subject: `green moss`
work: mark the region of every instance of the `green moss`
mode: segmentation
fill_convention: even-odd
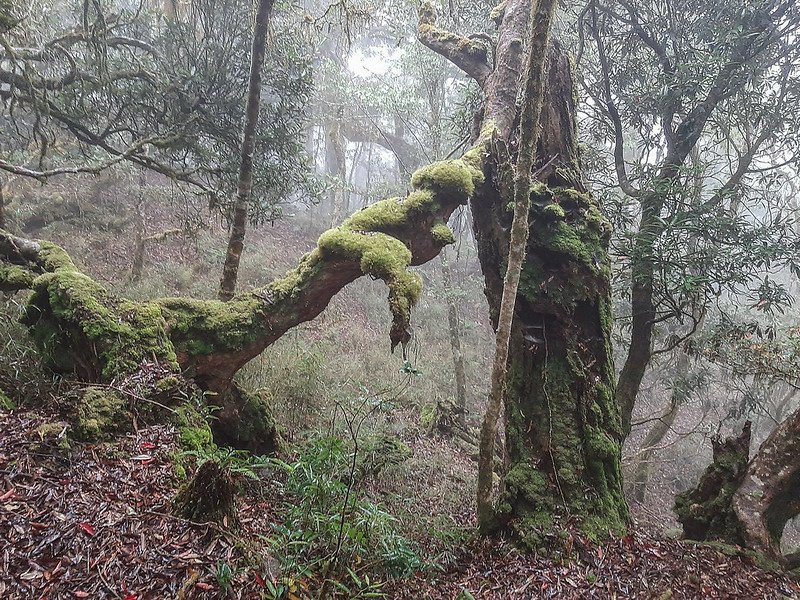
[[[425,404],[421,407],[420,414],[420,426],[426,431],[431,431],[435,426],[438,416],[438,404],[434,402],[432,403]]]
[[[75,436],[79,439],[87,441],[95,441],[107,439],[110,434],[118,432],[128,425],[130,417],[126,409],[124,399],[116,392],[107,388],[97,387],[89,387],[82,391],[76,407],[76,420],[74,428]]]
[[[482,174],[476,171],[473,167],[469,166],[462,160],[436,162],[419,169],[412,176],[411,182],[414,188],[431,190],[438,195],[442,195],[458,200],[459,204],[465,203],[474,192],[476,180],[482,180]]]
[[[363,480],[369,477],[375,477],[390,467],[400,465],[411,457],[413,451],[404,443],[395,437],[386,435],[378,435],[365,438],[360,444],[357,465],[358,479]]]
[[[554,203],[546,205],[543,209],[542,214],[543,218],[549,221],[556,221],[564,219],[567,216],[564,210],[559,204]]]
[[[67,423],[61,422],[49,422],[39,425],[34,432],[43,440],[48,439],[55,439],[67,430],[69,426]]]
[[[314,250],[304,255],[301,259],[297,267],[288,272],[285,276],[270,283],[265,290],[265,297],[274,297],[275,301],[279,301],[293,297],[301,287],[303,283],[312,277],[318,271],[321,257],[319,250],[315,248]]]
[[[443,223],[437,223],[432,227],[431,232],[433,238],[436,245],[444,247],[444,246],[452,244],[456,241],[453,233],[447,225]]]
[[[40,248],[39,255],[39,259],[42,264],[45,271],[52,272],[61,270],[70,271],[77,271],[75,264],[67,253],[60,247],[50,242],[44,241],[39,242]]]
[[[179,298],[162,299],[157,301],[159,307],[162,311],[177,352],[184,352],[191,356],[208,354],[218,351],[239,349],[256,341],[263,330],[266,322],[267,304],[264,299],[255,293],[238,294],[228,302]]]
[[[14,410],[16,407],[15,403],[0,389],[0,410],[4,410],[9,411]]]
[[[118,299],[88,277],[76,271],[60,270],[37,277],[33,284],[33,292],[21,321],[27,325],[44,359],[50,366],[59,370],[69,370],[76,358],[83,363],[93,358],[103,380],[108,381],[136,370],[143,360],[159,359],[177,369],[177,359],[166,333],[166,325],[159,306],[154,303],[136,303]]]
[[[216,414],[211,424],[215,440],[218,444],[249,451],[259,455],[273,454],[279,452],[283,445],[281,430],[273,415],[267,399],[264,395],[247,391],[235,384],[226,393],[226,397],[219,402],[223,409]]]
[[[39,425],[34,432],[41,442],[55,443],[60,450],[65,451],[70,450],[70,441],[67,434],[70,428],[68,423],[62,422],[50,422]]]
[[[177,428],[181,450],[196,452],[205,453],[211,452],[216,449],[211,429],[208,423],[196,407],[189,403],[185,403],[176,410],[174,417]]]
[[[0,267],[0,291],[14,291],[26,289],[30,289],[36,276],[28,270],[18,266],[12,265]]]

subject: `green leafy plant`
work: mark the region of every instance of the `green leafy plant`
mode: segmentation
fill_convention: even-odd
[[[380,597],[380,582],[370,579],[366,571],[388,575],[407,575],[423,568],[423,562],[406,539],[398,533],[396,519],[378,505],[357,493],[356,468],[352,449],[341,438],[329,436],[312,440],[304,446],[296,460],[292,463],[271,459],[274,465],[286,473],[285,491],[292,499],[282,522],[274,527],[274,534],[270,541],[285,570],[305,576],[320,575],[325,579],[325,585],[351,598]]]

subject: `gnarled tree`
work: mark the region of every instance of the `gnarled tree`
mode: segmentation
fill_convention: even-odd
[[[496,323],[508,251],[516,135],[517,106],[531,6],[527,0],[509,0],[494,12],[499,30],[491,64],[487,42],[438,29],[433,8],[427,3],[420,8],[419,40],[460,67],[482,87],[484,102],[471,148],[458,160],[435,163],[416,171],[411,180],[414,191],[406,197],[387,199],[358,212],[320,237],[316,248],[301,259],[297,268],[263,288],[235,295],[229,302],[167,298],[138,303],[118,298],[77,270],[64,251],[46,242],[34,242],[0,232],[0,290],[33,290],[23,318],[46,361],[55,369],[74,372],[85,380],[108,381],[136,371],[143,362],[155,360],[194,379],[201,388],[218,394],[213,403],[223,405],[216,427],[225,440],[233,436],[247,406],[231,384],[237,371],[291,328],[318,315],[341,288],[364,274],[384,280],[389,288],[392,346],[409,341],[410,311],[421,290],[421,279],[407,268],[429,260],[454,239],[446,221],[457,206],[471,200],[490,311]],[[544,542],[556,524],[573,523],[594,537],[625,529],[628,513],[622,490],[620,470],[621,420],[615,399],[611,350],[610,270],[607,250],[610,228],[582,182],[575,124],[575,99],[570,61],[561,47],[553,43],[546,72],[547,81],[534,169],[541,174],[530,190],[530,228],[511,328],[505,410],[508,464],[504,465],[502,493],[497,505],[498,527],[513,531],[532,547]]]

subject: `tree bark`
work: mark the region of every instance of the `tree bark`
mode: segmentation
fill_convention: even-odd
[[[245,236],[253,182],[253,159],[259,119],[262,71],[265,56],[266,42],[273,4],[273,0],[259,0],[254,26],[247,100],[243,130],[238,189],[233,211],[233,217],[230,236],[220,282],[219,299],[224,301],[231,300],[236,290],[238,272]]]
[[[686,538],[701,541],[720,540],[738,545],[742,542],[740,528],[732,509],[731,504],[734,492],[741,483],[747,470],[751,432],[750,422],[747,421],[740,435],[723,440],[712,438],[713,461],[704,473],[696,487],[677,496],[675,505],[675,509]]]
[[[508,359],[511,331],[522,266],[525,259],[529,230],[529,216],[532,188],[532,170],[537,158],[536,153],[547,75],[546,69],[551,25],[557,6],[557,0],[538,0],[530,18],[531,24],[528,40],[528,55],[523,84],[523,102],[519,130],[519,151],[514,169],[513,212],[507,262],[496,329],[496,344],[491,376],[489,397],[481,431],[477,491],[477,510],[479,527],[485,532],[493,526],[494,514],[492,495],[494,452],[494,442],[498,432],[498,422],[502,406]]]
[[[558,45],[553,44],[537,154],[543,167],[555,156],[555,161],[541,172],[541,184],[534,185],[530,213],[530,231],[511,330],[506,387],[506,429],[507,463],[497,508],[497,527],[513,532],[524,543],[534,548],[549,541],[556,524],[573,523],[594,538],[625,530],[628,519],[620,472],[622,428],[618,406],[615,402],[611,348],[610,267],[607,250],[611,228],[582,184],[575,120],[575,102],[570,61]],[[484,182],[478,185],[471,201],[474,226],[492,321],[497,327],[512,220],[507,207],[513,198],[513,173],[510,158],[519,142],[513,134],[518,117],[517,104],[523,67],[522,40],[527,36],[530,5],[526,0],[510,0],[498,11],[499,29],[491,74],[485,75],[480,52],[471,52],[468,38],[438,29],[431,5],[421,6],[419,40],[460,66],[482,85],[485,99],[477,145],[484,150]]]
[[[741,529],[743,545],[760,552],[771,559],[782,560],[780,542],[786,523],[800,513],[800,409],[778,426],[763,443],[749,464],[743,479],[732,498],[732,507]]]

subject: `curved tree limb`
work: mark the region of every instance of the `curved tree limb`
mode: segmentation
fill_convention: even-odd
[[[447,31],[436,26],[436,11],[430,2],[425,1],[419,6],[418,38],[426,46],[435,52],[443,56],[479,83],[482,88],[493,71],[488,61],[488,47],[481,41]]]
[[[143,303],[120,299],[79,271],[64,251],[49,242],[28,240],[0,231],[0,290],[33,290],[21,322],[28,326],[44,360],[56,370],[72,371],[86,381],[108,381],[135,371],[143,360],[158,360],[193,377],[204,390],[225,393],[237,371],[294,326],[315,318],[344,286],[365,274],[386,281],[393,321],[390,337],[393,347],[409,340],[410,312],[421,290],[421,279],[406,268],[429,261],[454,239],[445,222],[456,207],[467,202],[482,174],[479,164],[457,160],[431,164],[415,173],[411,182],[416,191],[404,198],[389,198],[354,214],[341,225],[321,235],[317,247],[301,259],[297,268],[262,288],[236,295],[228,302],[167,297]]]

